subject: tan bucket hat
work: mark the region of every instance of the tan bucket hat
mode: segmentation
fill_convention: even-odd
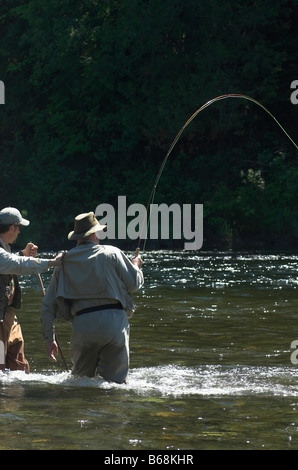
[[[99,224],[98,220],[97,220],[93,211],[88,213],[82,213],[75,217],[74,228],[75,229],[68,234],[68,240],[77,240],[86,237],[91,234],[95,232],[104,230],[108,226]]]

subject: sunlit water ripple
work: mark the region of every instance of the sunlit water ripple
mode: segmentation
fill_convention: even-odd
[[[132,392],[143,395],[155,395],[179,397],[186,396],[227,396],[256,395],[294,397],[298,396],[297,372],[292,368],[239,366],[235,367],[215,366],[202,366],[195,368],[171,366],[163,366],[133,369],[130,371],[127,384],[118,384],[106,382],[99,377],[91,378],[84,377],[80,378],[71,376],[69,372],[53,373],[32,373],[28,375],[18,371],[4,373],[0,378],[1,386],[18,385],[32,385],[39,386],[48,385],[77,388],[84,387],[98,388],[103,390],[116,389]]]
[[[23,307],[20,316],[25,341],[25,352],[31,366],[31,372],[28,376],[22,372],[6,372],[0,375],[0,414],[2,426],[0,448],[87,449],[179,449],[217,449],[268,448],[273,449],[298,448],[298,365],[291,362],[292,342],[298,339],[297,312],[298,254],[294,253],[255,253],[156,251],[143,254],[145,286],[133,295],[137,310],[131,321],[131,365],[126,386],[109,383],[100,378],[74,377],[64,370],[61,358],[55,365],[46,357],[39,319],[41,296],[36,277],[21,277],[24,295]],[[69,348],[70,326],[57,324],[57,333],[67,361],[70,366]],[[50,273],[42,276],[46,288],[49,282]]]

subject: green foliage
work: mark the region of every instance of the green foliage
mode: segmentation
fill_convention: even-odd
[[[225,93],[244,93],[263,102],[296,140],[297,110],[290,102],[290,82],[294,80],[297,37],[295,2],[282,0],[249,1],[191,0],[62,0],[3,0],[0,5],[0,78],[6,85],[6,104],[0,108],[1,205],[12,205],[28,210],[39,245],[63,244],[75,214],[94,209],[102,202],[116,204],[118,195],[126,195],[129,202],[147,203],[159,167],[175,136],[189,117],[208,100]],[[281,239],[286,225],[288,239],[297,240],[297,156],[292,145],[269,116],[251,102],[233,100],[216,103],[200,114],[185,131],[168,162],[158,186],[155,202],[204,203],[205,238],[217,244],[225,241]]]

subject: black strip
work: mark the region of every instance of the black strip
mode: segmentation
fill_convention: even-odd
[[[91,312],[96,311],[110,309],[122,309],[123,311],[123,307],[120,302],[115,304],[108,304],[102,305],[86,308],[81,310],[76,313],[76,316]]]

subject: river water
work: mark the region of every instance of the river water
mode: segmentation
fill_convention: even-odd
[[[33,276],[20,278],[23,289],[23,306],[18,316],[21,323],[25,340],[25,352],[31,366],[31,373],[27,375],[22,372],[5,372],[0,377],[0,449],[16,450],[164,450],[298,450],[298,370],[295,341],[298,340],[297,321],[297,278],[298,255],[294,253],[260,253],[157,251],[145,253],[144,264],[145,287],[133,296],[137,308],[131,323],[131,367],[127,385],[110,384],[99,378],[74,378],[65,370],[61,359],[55,364],[46,357],[45,346],[41,333],[39,315],[42,298],[37,281]],[[70,325],[58,323],[56,332],[66,359],[70,366],[69,349]],[[49,284],[49,273],[42,276],[45,287]]]

